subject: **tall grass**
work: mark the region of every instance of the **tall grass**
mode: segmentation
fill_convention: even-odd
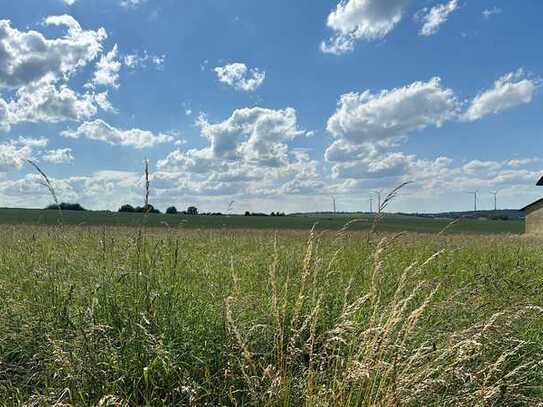
[[[490,238],[402,235],[380,235],[368,240],[365,233],[284,233],[137,229],[2,227],[3,242],[0,256],[0,405],[306,405],[310,406],[363,405],[537,405],[543,398],[541,289],[543,284],[542,254],[537,241],[511,237]]]

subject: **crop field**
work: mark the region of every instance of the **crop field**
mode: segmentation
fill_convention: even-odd
[[[366,214],[356,215],[305,215],[272,217],[268,216],[242,216],[238,215],[218,216],[195,216],[156,214],[126,213],[99,211],[66,211],[31,209],[14,209],[0,208],[0,224],[57,225],[61,224],[90,226],[97,225],[137,227],[143,225],[150,227],[163,227],[187,229],[260,229],[283,230],[311,230],[314,225],[319,230],[339,230],[347,223],[351,222],[350,230],[370,230],[373,224],[373,215]],[[433,219],[411,216],[387,214],[379,224],[379,230],[389,232],[398,232],[407,231],[421,233],[438,233],[450,223],[451,219]],[[448,233],[475,234],[521,234],[524,230],[524,222],[516,220],[501,221],[497,220],[484,220],[464,219],[448,229]]]
[[[163,228],[148,227],[3,225],[0,263],[0,405],[165,406],[175,405],[362,406],[437,406],[540,405],[543,400],[543,240],[514,235],[430,234],[400,234],[339,229],[333,231]]]

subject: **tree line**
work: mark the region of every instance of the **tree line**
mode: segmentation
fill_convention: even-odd
[[[185,210],[179,211],[175,206],[171,206],[166,209],[165,213],[171,215],[191,215],[214,216],[224,216],[224,214],[220,212],[210,212],[200,213],[196,206],[190,206]],[[133,206],[129,204],[125,204],[120,207],[117,212],[122,213],[145,213],[160,214],[161,211],[150,204],[139,206]],[[63,203],[49,205],[44,209],[53,210],[76,211],[88,211],[78,203],[68,203],[62,202]],[[254,212],[246,211],[243,216],[286,216],[285,212],[272,212],[269,214],[261,212]]]
[[[145,205],[141,207],[140,206],[134,207],[128,204],[125,204],[119,208],[118,212],[133,213],[162,213],[158,209],[154,208],[152,204]],[[166,209],[165,213],[174,215],[178,214],[187,215],[198,215],[199,213],[198,208],[194,206],[190,206],[185,210],[179,212],[175,206],[171,206]]]

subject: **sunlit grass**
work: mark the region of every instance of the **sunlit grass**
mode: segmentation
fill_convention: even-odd
[[[489,237],[417,235],[371,235],[360,233],[313,232],[201,231],[170,229],[3,226],[0,261],[0,404],[7,405],[206,405],[532,405],[542,400],[542,321],[543,255],[539,240],[520,237]]]

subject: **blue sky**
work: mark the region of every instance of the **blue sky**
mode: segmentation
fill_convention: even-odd
[[[479,190],[481,209],[493,206],[491,191],[499,191],[499,207],[520,207],[543,194],[535,186],[543,159],[538,149],[543,132],[542,99],[543,56],[541,50],[543,2],[524,0],[521,6],[502,0],[301,0],[297,1],[209,0],[3,0],[0,21],[0,206],[43,207],[51,198],[24,160],[34,159],[50,176],[62,201],[78,201],[90,208],[115,209],[123,203],[143,203],[142,161],[149,158],[153,175],[151,200],[157,207],[198,205],[202,210],[225,210],[232,200],[234,213],[249,210],[329,210],[333,194],[340,210],[367,210],[369,198],[377,190],[387,191],[404,181],[412,181],[390,209],[421,212],[471,209],[473,198],[465,192]]]

